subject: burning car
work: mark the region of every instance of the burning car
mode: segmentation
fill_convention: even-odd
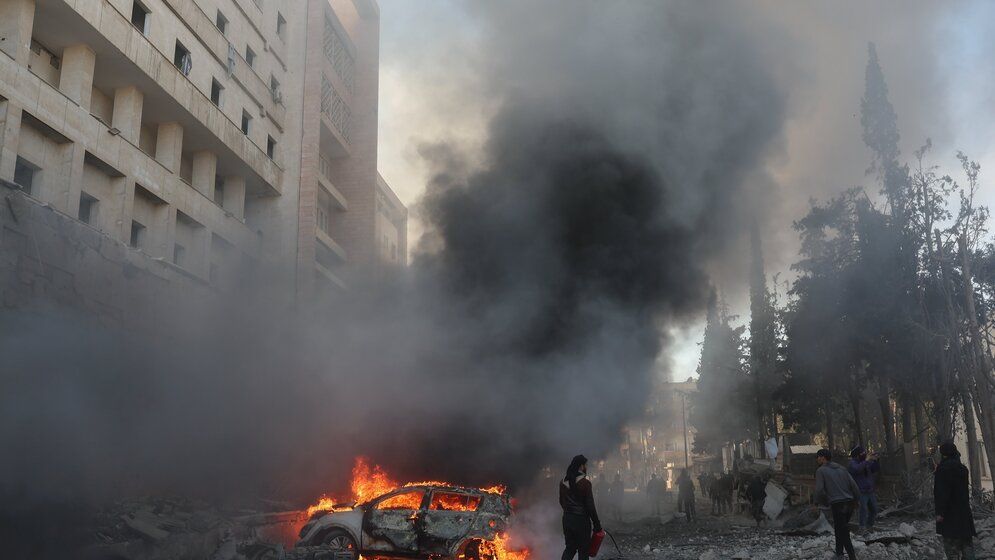
[[[350,506],[333,506],[313,512],[309,520],[300,531],[298,547],[320,545],[339,553],[335,558],[346,557],[357,560],[361,554],[376,557],[391,556],[488,560],[499,557],[502,535],[507,527],[511,511],[509,496],[500,489],[473,489],[439,483],[420,483],[402,486],[359,504]]]

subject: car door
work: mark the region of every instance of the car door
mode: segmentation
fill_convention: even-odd
[[[431,494],[427,509],[423,515],[420,525],[420,549],[422,553],[433,554],[448,554],[454,546],[462,541],[469,532],[477,513],[481,500],[480,496],[453,490],[434,489]]]
[[[367,511],[363,524],[364,538],[363,549],[366,550],[407,554],[419,553],[417,528],[426,492],[424,488],[412,488],[386,495],[373,502]]]

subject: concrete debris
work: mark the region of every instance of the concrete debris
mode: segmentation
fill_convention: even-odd
[[[628,532],[620,528],[612,532],[626,535],[619,539],[624,557],[631,560],[644,560],[665,558],[669,560],[741,560],[761,558],[765,560],[818,560],[834,558],[834,539],[831,526],[824,515],[808,510],[781,516],[795,523],[794,529],[784,530],[772,527],[757,527],[744,517],[724,517],[702,516],[698,523],[648,527]],[[930,517],[904,518],[897,520],[883,520],[874,531],[852,535],[858,557],[885,560],[942,559],[944,555],[941,541],[935,533],[935,524]],[[976,558],[986,560],[995,560],[995,516],[976,515],[975,524],[979,534],[975,539]]]
[[[789,493],[782,487],[773,481],[768,481],[765,489],[766,493],[766,497],[763,507],[763,512],[767,515],[768,519],[773,520],[777,519],[785,507],[785,501],[788,497]]]
[[[305,522],[300,512],[222,512],[206,504],[190,500],[150,498],[121,502],[98,516],[92,533],[94,542],[85,550],[86,557],[138,560],[204,559],[215,560],[279,560],[285,557],[292,560],[298,557],[288,557],[279,541],[282,535],[296,536],[294,529]]]

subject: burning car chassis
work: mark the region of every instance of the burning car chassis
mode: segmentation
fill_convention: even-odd
[[[361,554],[380,556],[398,556],[420,558],[476,558],[482,560],[497,557],[491,545],[507,527],[511,511],[507,494],[432,483],[403,486],[363,504],[315,513],[301,531],[297,547],[323,545],[336,551],[350,553],[349,560],[355,560]]]
[[[506,534],[512,515],[511,501],[503,487],[469,488],[442,482],[397,483],[378,467],[359,457],[353,467],[350,499],[341,501],[325,497],[305,511],[279,511],[228,516],[206,505],[184,500],[144,500],[122,503],[105,513],[101,527],[94,532],[97,541],[87,552],[86,559],[142,560],[210,558],[214,560],[358,560],[362,558],[418,558],[476,560],[527,560],[529,552],[508,550]],[[285,551],[284,546],[295,542],[293,548]]]

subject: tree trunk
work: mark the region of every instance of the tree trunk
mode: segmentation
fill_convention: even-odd
[[[965,309],[970,330],[970,342],[979,367],[973,368],[974,386],[973,396],[977,407],[978,419],[989,465],[989,472],[995,472],[995,417],[995,399],[993,399],[992,368],[992,358],[987,349],[982,347],[981,340],[982,334],[978,324],[970,256],[968,252],[965,234],[961,233],[958,242],[962,264],[962,273],[964,284]]]
[[[920,459],[925,458],[928,452],[927,435],[928,428],[926,424],[925,417],[924,405],[917,397],[914,404],[914,411],[916,434],[917,449]]]
[[[861,445],[861,446],[865,445],[861,409],[861,402],[859,393],[852,385],[849,391],[849,398],[854,417],[854,423],[853,446]]]
[[[907,392],[901,392],[901,437],[902,445],[910,447],[915,438],[912,419],[913,419],[913,400]]]
[[[892,410],[888,386],[884,380],[878,379],[878,392],[877,399],[881,412],[887,451],[892,454],[897,449],[895,440],[894,421],[894,415]]]
[[[832,414],[831,407],[827,406],[825,413],[826,419],[827,436],[827,440],[828,447],[831,452],[835,452],[836,448],[835,443],[835,438]]]
[[[955,307],[953,296],[954,290],[944,245],[938,229],[935,233],[936,246],[938,254],[938,264],[947,316],[947,337],[953,347],[953,355],[948,351],[941,354],[941,364],[942,370],[934,398],[934,416],[936,420],[938,442],[946,441],[953,438],[951,406],[952,401],[950,387],[952,379],[951,371],[953,366],[963,371],[966,357],[961,344],[959,309]]]
[[[972,494],[974,496],[980,496],[981,486],[981,472],[979,450],[973,405],[969,392],[964,388],[961,392],[964,413],[963,414],[967,434],[968,456]]]

